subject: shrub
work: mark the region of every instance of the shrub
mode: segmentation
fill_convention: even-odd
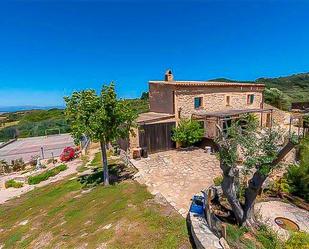
[[[12,187],[15,188],[19,188],[23,187],[23,183],[22,182],[18,182],[13,179],[9,180],[5,182],[5,187],[8,188]]]
[[[292,233],[291,237],[288,240],[285,245],[284,249],[309,249],[309,234],[304,232],[295,232],[296,233]]]
[[[308,135],[303,139],[302,140],[300,146],[300,164],[303,165],[309,165],[309,135]]]
[[[62,171],[66,170],[67,168],[68,167],[64,164],[62,164],[50,170],[48,170],[40,174],[34,176],[30,176],[28,179],[28,183],[31,185],[37,184],[48,179],[49,178],[58,174]]]
[[[37,162],[37,159],[40,157],[37,155],[33,156],[31,156],[31,158],[29,162],[30,165],[32,166],[36,166]]]
[[[9,164],[4,160],[0,160],[0,174],[7,173],[11,172],[11,168]]]
[[[300,165],[292,165],[289,167],[285,176],[291,188],[291,193],[305,199],[308,203],[309,201],[309,136],[307,136],[301,141],[300,148]]]
[[[53,164],[57,162],[57,159],[51,158],[47,160],[47,164],[49,164],[53,163]]]
[[[213,180],[215,186],[220,186],[223,180],[223,176],[218,176],[219,177],[215,177]]]
[[[13,171],[20,171],[25,169],[25,164],[22,158],[14,160],[12,160],[12,167]]]
[[[204,130],[199,122],[194,120],[183,120],[185,119],[181,120],[177,127],[173,130],[172,140],[181,144],[182,147],[188,147],[192,145],[201,140],[204,134]]]
[[[299,165],[291,165],[288,169],[286,176],[288,182],[290,186],[290,192],[293,194],[305,199],[308,203],[309,199],[309,165],[303,164]]]
[[[291,188],[288,181],[285,177],[282,177],[282,178],[274,180],[274,181],[270,183],[269,190],[277,196],[281,196],[282,193],[289,193]]]

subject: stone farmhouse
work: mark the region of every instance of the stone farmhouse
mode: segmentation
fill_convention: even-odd
[[[273,121],[273,109],[265,106],[263,96],[264,84],[220,82],[206,81],[175,81],[171,70],[167,70],[163,81],[149,81],[149,94],[150,112],[144,113],[139,116],[137,121],[138,127],[135,132],[135,136],[130,137],[129,146],[131,150],[137,150],[143,147],[149,153],[175,148],[175,144],[171,139],[172,130],[178,123],[182,119],[187,119],[191,118],[200,121],[204,128],[204,132],[205,139],[212,140],[218,135],[218,130],[217,125],[224,129],[230,124],[232,119],[238,118],[240,114],[253,113],[258,117],[261,126],[271,126]]]

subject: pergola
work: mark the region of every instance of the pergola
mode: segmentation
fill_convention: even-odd
[[[271,126],[273,122],[272,117],[273,109],[269,108],[262,108],[258,109],[250,109],[228,110],[211,112],[204,110],[197,110],[192,114],[192,118],[195,119],[204,119],[202,120],[212,119],[212,120],[216,119],[218,124],[221,121],[226,121],[235,119],[239,118],[239,116],[243,114],[254,113],[262,114],[265,113],[271,113],[270,118],[271,118],[270,122]],[[261,116],[261,126],[263,121]]]
[[[297,134],[298,136],[302,135],[304,137],[309,131],[309,124],[304,120],[304,116],[309,114],[306,112],[297,112],[293,113],[292,113],[290,117],[289,130],[289,135],[291,135],[292,131],[292,126],[297,127]]]
[[[266,125],[271,128],[273,124],[273,109],[269,108],[263,108],[255,109],[234,109],[219,111],[215,111],[211,112],[201,109],[194,112],[191,116],[191,118],[197,120],[205,122],[207,127],[205,133],[205,137],[208,138],[213,139],[218,136],[217,126],[222,127],[223,131],[230,126],[232,120],[238,119],[241,115],[251,113],[257,114],[261,115],[260,120],[260,126],[263,126],[263,113],[270,114],[266,118]]]

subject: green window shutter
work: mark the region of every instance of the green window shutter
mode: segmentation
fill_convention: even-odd
[[[201,105],[201,98],[200,97],[196,97],[195,99],[194,97],[194,108],[196,109],[200,107]]]
[[[254,100],[254,94],[250,95],[250,104],[253,104]]]

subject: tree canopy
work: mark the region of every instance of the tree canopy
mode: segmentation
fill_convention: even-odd
[[[290,108],[291,104],[291,103],[287,95],[278,89],[276,88],[266,88],[264,92],[264,94],[265,102],[273,106],[283,110],[287,110]]]
[[[104,183],[109,184],[106,150],[106,145],[120,138],[127,138],[132,131],[132,127],[137,116],[135,112],[130,107],[128,103],[122,100],[117,99],[114,85],[113,83],[108,86],[104,85],[99,96],[94,90],[85,90],[78,92],[74,92],[71,97],[65,97],[66,107],[65,113],[71,126],[72,131],[71,132],[76,141],[80,141],[79,140],[83,134],[95,141],[99,141],[101,146],[104,172]]]

